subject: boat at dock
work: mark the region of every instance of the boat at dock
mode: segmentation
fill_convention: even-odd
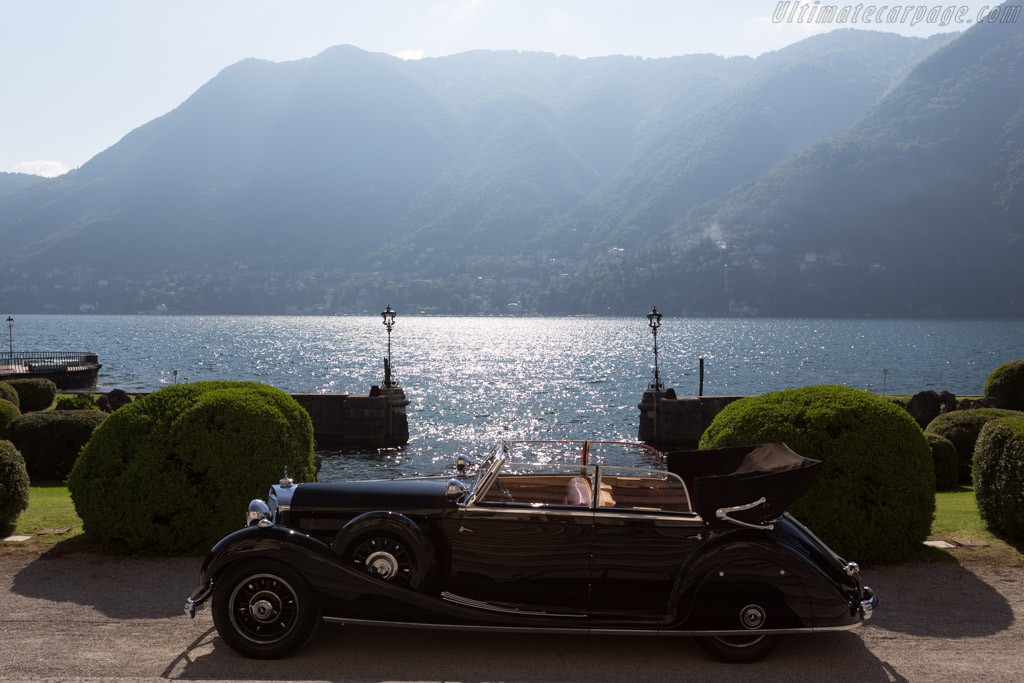
[[[0,353],[0,381],[25,378],[42,378],[52,380],[59,389],[82,389],[94,387],[97,383],[98,373],[102,366],[98,361],[98,354],[89,352],[43,351],[21,351],[17,352]]]

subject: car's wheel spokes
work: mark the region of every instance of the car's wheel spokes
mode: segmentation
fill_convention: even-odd
[[[407,550],[401,543],[394,539],[387,537],[373,537],[360,542],[352,554],[353,562],[372,575],[386,581],[400,583],[408,583],[411,577],[412,569],[411,559]]]
[[[295,593],[289,584],[278,577],[270,574],[260,574],[249,578],[237,585],[231,597],[231,619],[239,634],[252,641],[263,643],[272,643],[287,635],[297,622],[298,608]]]

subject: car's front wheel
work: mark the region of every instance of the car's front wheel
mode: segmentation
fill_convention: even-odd
[[[268,659],[283,657],[296,650],[311,637],[319,620],[311,589],[298,573],[284,565],[268,562],[254,562],[240,565],[230,569],[215,582],[212,611],[215,625],[222,639],[237,652],[249,658]]]
[[[762,659],[772,652],[779,644],[779,636],[760,633],[740,636],[702,636],[694,638],[695,643],[706,654],[719,661],[731,663],[745,663],[754,662]]]

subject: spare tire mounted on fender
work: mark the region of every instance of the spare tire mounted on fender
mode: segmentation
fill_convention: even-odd
[[[331,545],[332,551],[356,567],[384,581],[420,590],[429,584],[435,564],[433,545],[419,526],[406,516],[391,512],[380,511],[363,514],[349,521],[338,533]]]

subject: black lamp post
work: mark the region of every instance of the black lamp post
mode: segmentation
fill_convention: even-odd
[[[661,324],[662,314],[657,311],[656,307],[652,307],[651,313],[647,314],[648,321],[654,337],[654,381],[649,384],[649,389],[656,391],[664,390],[664,386],[660,379],[658,363],[657,331]]]
[[[11,357],[11,362],[13,362],[13,319],[10,315],[6,320],[7,324],[9,328],[9,350]]]
[[[384,360],[385,370],[384,388],[389,388],[397,385],[391,378],[391,334],[392,328],[395,322],[396,312],[391,309],[390,305],[387,305],[386,310],[381,313],[383,319],[383,323],[386,328],[388,336],[388,349],[387,356]]]

